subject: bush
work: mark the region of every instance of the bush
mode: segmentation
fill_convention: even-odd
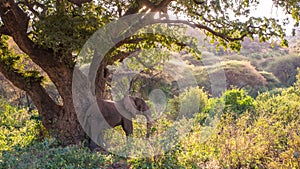
[[[207,126],[212,124],[214,119],[220,119],[223,114],[231,114],[236,118],[247,111],[252,112],[254,112],[255,106],[255,101],[251,96],[247,95],[246,91],[242,89],[237,89],[236,88],[229,90],[225,91],[221,97],[219,98],[211,98],[209,99],[204,111],[199,113],[195,115],[195,121],[203,126]]]
[[[173,169],[175,168],[182,169],[186,168],[186,165],[183,165],[178,158],[178,157],[182,151],[180,143],[178,145],[169,151],[158,155],[153,157],[147,158],[129,159],[128,161],[131,165],[132,168],[145,169],[150,169],[148,168],[155,169],[163,169],[161,168],[168,169]]]
[[[233,90],[228,90],[223,93],[222,97],[224,101],[224,112],[234,113],[237,115],[239,115],[243,113],[248,110],[248,111],[252,111],[254,108],[255,107],[254,100],[251,96],[247,95],[247,93],[242,89],[231,89]]]
[[[207,104],[208,100],[208,96],[206,92],[204,92],[202,88],[197,87],[195,88],[191,88],[178,95],[180,96],[176,96],[168,101],[168,105],[170,113],[170,117],[173,119],[185,117],[188,118],[192,118],[195,113],[197,113],[202,112],[205,108]]]
[[[223,114],[224,106],[224,100],[221,98],[210,98],[208,101],[208,103],[203,112],[198,113],[195,115],[195,119],[194,119],[196,123],[200,124],[203,126],[208,126],[212,124],[214,119],[219,119],[222,114]]]

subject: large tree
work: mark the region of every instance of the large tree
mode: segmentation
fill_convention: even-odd
[[[156,12],[164,15],[171,13],[182,16],[186,19],[179,22],[204,30],[205,34],[220,45],[236,50],[240,49],[242,40],[247,37],[253,38],[258,36],[261,41],[266,41],[273,37],[281,37],[282,45],[286,44],[284,30],[277,20],[272,18],[254,17],[250,15],[251,10],[258,4],[260,0],[239,0],[235,1],[225,0],[149,0],[102,0],[96,1],[86,0],[0,0],[0,7],[0,34],[1,38],[0,61],[0,72],[17,87],[27,92],[38,110],[44,126],[65,145],[78,143],[84,139],[84,132],[78,121],[72,98],[72,78],[76,62],[76,55],[84,43],[96,30],[121,17],[132,14],[143,13],[147,11]],[[96,92],[101,97],[106,81],[107,72],[106,67],[117,61],[121,61],[132,53],[142,48],[150,48],[160,44],[167,46],[172,43],[176,43],[176,39],[154,35],[137,34],[127,38],[118,43],[106,54],[97,71]],[[295,26],[299,26],[300,9],[298,0],[283,1],[279,0],[273,0],[274,7],[280,7],[295,20]],[[47,76],[56,87],[63,103],[58,103],[51,98],[43,85],[43,76]],[[20,55],[8,48],[7,41],[10,37],[26,55]],[[22,58],[29,62],[34,62],[37,68],[31,69],[17,64]],[[153,23],[160,22],[159,18],[153,18]]]

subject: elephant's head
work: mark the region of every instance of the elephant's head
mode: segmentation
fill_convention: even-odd
[[[133,117],[136,117],[136,115],[142,115],[146,117],[147,121],[147,132],[146,136],[147,138],[149,137],[149,133],[150,129],[152,126],[152,116],[151,110],[144,100],[142,98],[130,96],[126,96],[124,99],[124,104],[125,108],[133,114]]]

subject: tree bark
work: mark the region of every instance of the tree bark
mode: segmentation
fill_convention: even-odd
[[[57,88],[63,100],[63,105],[57,118],[57,126],[56,133],[58,133],[58,137],[60,141],[63,145],[76,144],[80,143],[84,139],[85,135],[83,130],[78,120],[76,112],[74,107],[72,91],[72,84],[73,72],[69,72],[73,69],[66,69],[64,73],[65,75],[64,82],[61,82],[57,83]]]

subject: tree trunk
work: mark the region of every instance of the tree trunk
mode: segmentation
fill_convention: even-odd
[[[83,141],[84,141],[85,135],[84,131],[83,131],[82,127],[79,122],[71,99],[67,101],[65,99],[65,104],[62,108],[62,111],[59,115],[57,121],[57,127],[55,131],[55,133],[58,133],[57,137],[59,141],[62,145],[77,144]]]
[[[32,100],[38,111],[43,125],[51,135],[57,138],[62,145],[77,144],[84,140],[85,136],[84,132],[78,120],[76,112],[74,106],[72,96],[72,73],[71,69],[64,72],[69,72],[64,74],[64,81],[59,82],[57,87],[61,96],[63,99],[63,105],[58,105],[49,95],[41,84],[41,80],[32,79],[32,80],[27,79],[15,70],[8,67],[4,61],[0,59],[0,70],[6,78],[10,80],[15,86],[21,89],[26,91]],[[29,81],[31,83],[25,83]]]
[[[67,56],[61,56],[50,49],[41,48],[37,45],[29,38],[27,33],[29,22],[29,17],[18,5],[14,0],[0,1],[0,13],[2,24],[0,35],[5,34],[11,36],[21,50],[29,56],[33,62],[45,71],[58,90],[59,93],[63,100],[63,104],[59,105],[52,99],[41,84],[43,78],[27,77],[20,70],[13,68],[12,64],[9,64],[5,58],[11,54],[5,45],[0,44],[2,49],[2,53],[3,57],[0,57],[0,70],[6,78],[12,82],[17,87],[27,92],[31,98],[41,117],[42,123],[49,132],[52,135],[57,138],[62,145],[76,144],[84,139],[84,133],[77,118],[72,97],[72,79],[74,64],[73,56],[71,54]]]
[[[55,129],[55,133],[58,133],[58,136],[57,136],[62,145],[77,144],[84,140],[84,132],[78,120],[76,112],[74,106],[72,96],[72,83],[71,79],[69,79],[64,82],[66,83],[61,86],[58,86],[59,90],[62,90],[59,92],[63,100],[63,105],[57,118],[57,128]]]

